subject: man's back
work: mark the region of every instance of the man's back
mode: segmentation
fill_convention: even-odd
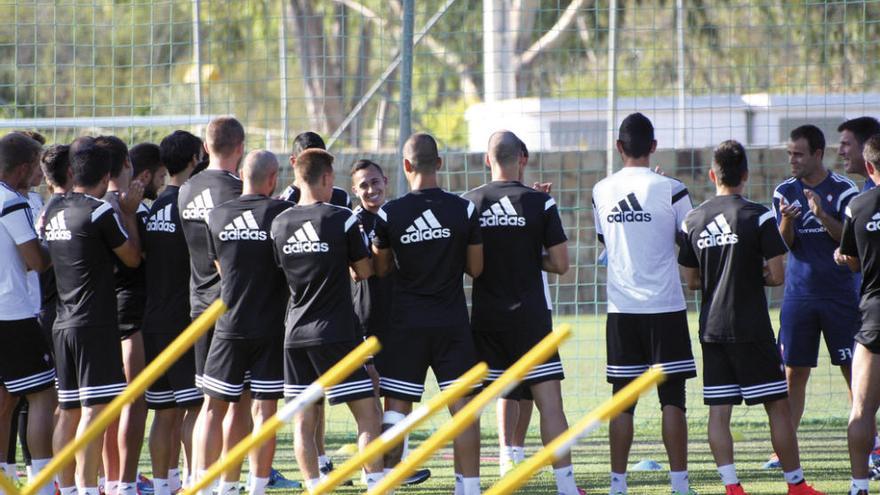
[[[686,309],[675,254],[676,235],[685,216],[691,209],[690,197],[683,183],[656,173],[645,167],[626,167],[598,183],[593,190],[593,202],[596,230],[606,247],[608,255],[608,273],[607,286],[608,312],[646,314],[680,311]]]
[[[467,325],[468,317],[463,288],[463,276],[466,264],[468,246],[482,243],[477,211],[474,203],[437,188],[414,191],[383,206],[379,211],[380,220],[373,243],[380,249],[391,248],[395,265],[392,305],[393,309],[392,325],[398,328]]]
[[[127,235],[111,205],[104,201],[79,193],[70,193],[46,210],[43,237],[47,242],[55,273],[59,301],[57,317],[54,325],[55,329],[89,326],[117,326],[117,319],[113,269],[115,258],[111,250],[122,245],[127,240]]]
[[[551,304],[546,277],[542,271],[543,250],[567,241],[555,201],[548,195],[525,186],[517,181],[494,181],[466,193],[462,196],[473,202],[478,210],[485,255],[482,275],[474,280],[472,297],[473,301],[472,323],[475,330],[503,327],[512,329],[537,330],[549,329]]]
[[[148,216],[143,242],[146,255],[152,262],[146,274],[147,295],[143,326],[144,333],[177,333],[187,326],[190,318],[189,285],[190,275],[190,257],[183,231],[177,202],[179,193],[179,186],[168,185],[154,202]]]
[[[207,222],[209,227],[208,258],[218,261],[222,270],[221,296],[230,309],[217,321],[215,335],[227,338],[258,338],[283,335],[284,309],[289,297],[284,277],[274,260],[272,241],[269,234],[272,222],[277,215],[291,206],[288,202],[253,194],[249,194],[229,201],[217,207],[209,214]]]
[[[687,244],[682,247],[679,257],[680,264],[700,269],[703,292],[700,320],[700,341],[718,343],[768,341],[774,340],[764,289],[764,261],[785,254],[787,249],[775,225],[773,213],[763,206],[746,200],[739,195],[725,195],[708,200],[688,214],[683,226],[687,237]]]
[[[212,209],[217,205],[237,197],[241,194],[242,186],[240,179],[233,174],[223,170],[207,169],[193,176],[180,188],[178,203],[183,230],[190,253],[191,276],[190,283],[190,291],[191,311],[193,315],[199,314],[219,296],[219,276],[214,265],[207,255],[207,231],[205,220]]]
[[[331,198],[329,204],[352,209],[352,202],[349,194],[344,189],[334,186],[332,190]],[[285,188],[279,196],[280,199],[290,202],[294,204],[298,204],[300,199],[301,193],[300,189],[292,184]]]

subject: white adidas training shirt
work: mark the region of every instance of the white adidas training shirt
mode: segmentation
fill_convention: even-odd
[[[626,167],[597,183],[593,190],[594,217],[597,234],[606,247],[608,259],[607,285],[608,313],[654,314],[680,311],[686,309],[678,267],[675,247],[678,228],[692,207],[685,185],[679,181],[656,173],[645,167]]]

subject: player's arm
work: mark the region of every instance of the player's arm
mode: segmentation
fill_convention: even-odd
[[[805,189],[804,193],[807,198],[809,207],[811,211],[821,223],[831,237],[838,242],[841,240],[842,230],[842,223],[831,215],[826,212],[822,205],[821,199],[813,190]]]
[[[790,247],[794,245],[795,239],[795,226],[796,220],[801,216],[801,209],[797,207],[790,205],[783,195],[777,191],[774,194],[773,203],[776,214],[777,223],[779,232],[786,245]]]
[[[676,235],[679,242],[678,262],[680,266],[681,275],[689,290],[700,290],[702,287],[699,259],[690,240],[689,230],[686,216],[684,221],[680,223],[681,228]]]
[[[117,217],[114,211],[113,216],[121,221],[124,233],[127,238],[122,244],[112,249],[117,257],[127,266],[131,268],[137,268],[142,261],[142,252],[139,233],[140,229],[137,217],[137,211],[143,196],[143,185],[138,181],[132,181],[129,188],[129,191],[120,197],[119,205],[121,213],[121,218]]]
[[[562,242],[562,243],[546,248],[542,260],[542,271],[563,275],[569,270],[569,262],[568,251],[566,242]]]
[[[390,274],[393,261],[391,250],[388,248],[380,248],[373,244],[372,249],[373,255],[372,257],[374,274],[380,277],[384,277]]]
[[[357,261],[350,263],[351,272],[353,276],[353,280],[357,282],[369,279],[374,273],[373,264],[368,256]]]
[[[18,251],[28,269],[37,272],[42,273],[52,265],[47,251],[36,238],[21,244],[16,245]]]
[[[701,276],[699,268],[681,266],[681,272],[687,286],[691,290],[701,290]]]
[[[466,259],[465,272],[473,278],[478,278],[481,274],[483,270],[483,244],[469,244],[467,248],[467,255]]]
[[[542,270],[561,275],[565,274],[569,268],[569,261],[567,245],[567,237],[565,233],[555,200],[551,196],[545,200],[544,209],[544,230],[542,243],[544,247],[544,254],[542,258]]]
[[[357,216],[352,214],[347,219],[344,225],[344,230],[347,242],[349,267],[353,276],[353,280],[357,282],[368,279],[375,274],[366,237],[364,236],[362,226]]]
[[[47,251],[40,243],[33,225],[28,213],[29,205],[23,198],[17,198],[5,206],[0,213],[0,228],[4,229],[14,242],[21,257],[28,270],[43,272],[50,266],[50,262]]]
[[[784,260],[785,254],[781,255],[778,255],[766,261],[766,264],[764,268],[764,280],[765,286],[773,287],[782,285],[784,282]]]
[[[774,219],[779,216],[773,212],[768,210],[758,217],[758,228],[760,243],[760,249],[765,261],[763,269],[764,281],[764,286],[779,286],[783,284],[785,280],[784,271],[784,258],[788,248],[779,231],[774,225]]]
[[[844,213],[844,219],[843,230],[840,245],[834,252],[834,260],[840,265],[845,265],[849,267],[852,272],[859,272],[861,269],[861,263],[859,258],[854,223],[850,206],[846,206]]]

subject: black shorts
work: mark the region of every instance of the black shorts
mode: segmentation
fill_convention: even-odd
[[[674,375],[678,378],[691,378],[696,376],[696,367],[692,351],[687,319],[687,312],[683,310],[678,312],[653,314],[611,313],[607,314],[606,333],[606,343],[607,359],[606,374],[608,383],[628,383],[652,367],[661,368],[667,376]]]
[[[0,334],[3,344],[0,348],[0,381],[10,394],[17,396],[21,396],[38,392],[53,386],[55,382],[56,373],[49,347],[43,336],[37,318],[31,318],[22,320],[0,321]]]
[[[473,335],[467,326],[400,329],[391,330],[385,337],[382,351],[378,353],[375,359],[376,368],[380,376],[380,392],[384,396],[412,402],[419,402],[424,391],[424,385],[429,366],[432,369],[441,391],[451,385],[461,376],[477,364]]]
[[[122,355],[117,326],[107,326],[54,329],[53,338],[58,384],[58,392],[59,408],[68,409],[109,403],[125,389],[126,382],[123,370]]]
[[[214,327],[213,326],[195,342],[193,349],[194,349],[195,367],[195,382],[197,387],[201,389],[203,387],[202,380],[205,368],[207,358],[209,353],[214,331]],[[193,317],[194,322],[197,317]]]
[[[295,399],[310,385],[334,365],[340,361],[359,345],[358,341],[345,342],[324,344],[313,346],[284,349],[284,398],[289,401]],[[372,382],[363,366],[358,368],[338,384],[329,388],[325,393],[327,399],[331,405],[344,403],[375,396]]]
[[[195,385],[195,355],[193,350],[189,349],[161,376],[147,389],[145,396],[147,405],[150,409],[187,408],[200,406],[203,401],[203,394]],[[150,363],[179,335],[175,334],[152,333],[143,334],[146,362]]]
[[[490,368],[487,382],[494,381],[511,366],[549,334],[551,330],[537,331],[517,331],[482,332],[474,332],[473,337],[478,359],[486,362]],[[521,384],[506,394],[503,398],[515,400],[532,399],[529,386],[546,381],[561,380],[565,378],[559,354],[556,352],[545,362],[537,365],[526,375]]]
[[[213,338],[202,378],[202,388],[206,395],[229,402],[237,402],[244,391],[249,389],[254,400],[273,400],[282,399],[284,390],[283,353],[283,336],[278,336],[255,339],[233,339],[217,336]]]
[[[767,403],[787,397],[787,384],[779,348],[773,341],[745,343],[702,343],[703,357],[703,386],[704,404],[709,405],[738,405],[744,400],[747,405]]]

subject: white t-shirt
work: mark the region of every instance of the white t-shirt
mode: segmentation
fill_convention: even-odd
[[[692,206],[686,187],[680,181],[656,173],[645,167],[626,167],[597,183],[593,190],[593,205],[596,230],[607,251],[607,296],[609,313],[653,314],[680,311],[686,309],[679,272],[675,247],[679,228]]]
[[[35,316],[29,295],[27,279],[27,268],[16,246],[37,238],[27,199],[4,183],[0,182],[0,259],[4,260],[0,264],[0,320],[6,321],[27,319]]]
[[[37,315],[40,313],[42,299],[39,278],[39,274],[34,271],[27,271],[28,292],[34,314]],[[34,191],[30,191],[27,198],[35,228],[36,230],[36,221],[39,217],[41,211],[43,207],[43,201],[41,196]]]

